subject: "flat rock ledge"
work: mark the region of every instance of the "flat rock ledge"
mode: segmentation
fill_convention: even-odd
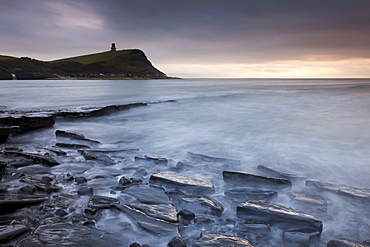
[[[161,187],[166,191],[177,190],[185,190],[186,192],[199,193],[212,193],[215,191],[212,182],[209,180],[199,178],[191,177],[176,172],[168,171],[158,173],[154,174],[150,177],[150,184],[155,185]]]
[[[234,186],[241,187],[245,186],[256,187],[262,187],[272,189],[289,189],[289,191],[292,187],[292,183],[288,179],[269,177],[260,176],[248,173],[241,172],[227,171],[223,171],[223,178],[226,183]]]
[[[361,244],[355,243],[351,241],[347,240],[335,239],[336,240],[332,240],[328,242],[327,247],[366,247],[366,246]]]
[[[327,191],[335,194],[353,198],[367,201],[368,203],[370,200],[370,190],[369,188],[361,187],[353,187],[345,185],[338,183],[325,182],[317,180],[312,179],[308,179],[307,181],[306,179],[306,186],[312,188],[314,188],[320,191]]]
[[[247,247],[253,247],[248,240],[236,237],[226,236],[218,234],[202,234],[202,237],[194,242],[194,247],[213,247],[218,246]]]
[[[25,114],[0,114],[0,143],[6,142],[9,135],[12,134],[21,133],[35,129],[47,127],[51,127],[55,124],[55,120],[53,114],[31,113]]]
[[[93,228],[88,227],[80,225],[76,225],[67,223],[57,223],[55,224],[41,225],[28,237],[18,242],[17,247],[42,247],[46,246],[50,247],[63,246],[92,246],[107,247],[128,246],[128,244],[124,245],[124,240],[123,242],[122,237]]]
[[[248,200],[247,202],[239,204],[237,207],[237,216],[252,222],[261,222],[276,226],[286,231],[297,232],[303,232],[308,233],[317,232],[321,233],[323,228],[322,222],[313,216],[306,214],[298,212],[292,208],[270,203],[264,201],[258,200]]]

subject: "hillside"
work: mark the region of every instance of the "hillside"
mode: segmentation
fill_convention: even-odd
[[[0,56],[0,79],[4,79],[7,80],[12,79],[12,74],[16,75],[17,79],[44,79],[56,77],[92,77],[94,78],[107,76],[134,77],[167,77],[164,73],[155,68],[147,58],[143,51],[136,49],[130,50],[110,51],[62,59],[46,62],[28,58],[16,58],[8,56]]]

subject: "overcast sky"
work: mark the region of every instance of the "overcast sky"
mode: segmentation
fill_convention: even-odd
[[[136,48],[144,51],[153,65],[168,75],[186,77],[370,77],[370,0],[0,0],[0,55],[27,56],[42,60],[49,60],[104,51],[109,50],[112,42],[116,43],[117,50]]]

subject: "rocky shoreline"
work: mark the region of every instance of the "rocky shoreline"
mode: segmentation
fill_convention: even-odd
[[[61,129],[55,130],[55,142],[51,145],[30,145],[9,142],[7,137],[42,128],[51,128],[59,118],[81,118],[101,116],[160,102],[152,102],[100,107],[88,107],[71,110],[53,110],[38,112],[19,112],[2,110],[0,118],[0,232],[0,246],[34,247],[43,246],[168,246],[173,247],[196,246],[325,246],[370,246],[370,240],[360,241],[354,236],[333,238],[335,229],[331,229],[337,200],[354,202],[364,209],[370,201],[370,189],[354,187],[306,178],[289,171],[284,171],[268,166],[258,165],[256,174],[233,170],[233,165],[240,164],[240,160],[209,156],[190,152],[185,160],[175,161],[164,157],[142,153],[139,147],[106,147],[98,140],[93,140],[80,133],[74,133]],[[189,168],[205,171],[208,177],[188,173]],[[370,218],[368,214],[359,217]]]

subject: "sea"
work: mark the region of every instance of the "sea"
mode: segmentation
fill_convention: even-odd
[[[0,81],[0,110],[37,111],[47,111],[53,109],[78,109],[144,102],[148,105],[93,118],[57,119],[54,128],[35,131],[10,138],[10,142],[19,143],[52,145],[55,141],[55,130],[59,129],[82,134],[91,139],[98,140],[107,147],[117,148],[129,145],[139,148],[142,154],[162,156],[176,163],[185,160],[189,152],[211,156],[241,160],[240,165],[226,168],[229,170],[255,173],[258,164],[285,170],[306,178],[338,183],[356,187],[370,187],[370,79],[193,79],[144,80],[60,80]],[[364,218],[360,224],[362,230],[355,229],[349,234],[344,222],[334,222],[339,225],[344,224],[342,228],[338,227],[333,236],[352,235],[364,240],[369,238],[369,218]],[[216,183],[222,178],[222,167],[215,167],[219,175],[202,168],[189,166],[186,174],[209,179]],[[336,217],[348,216],[344,208],[340,208]]]

